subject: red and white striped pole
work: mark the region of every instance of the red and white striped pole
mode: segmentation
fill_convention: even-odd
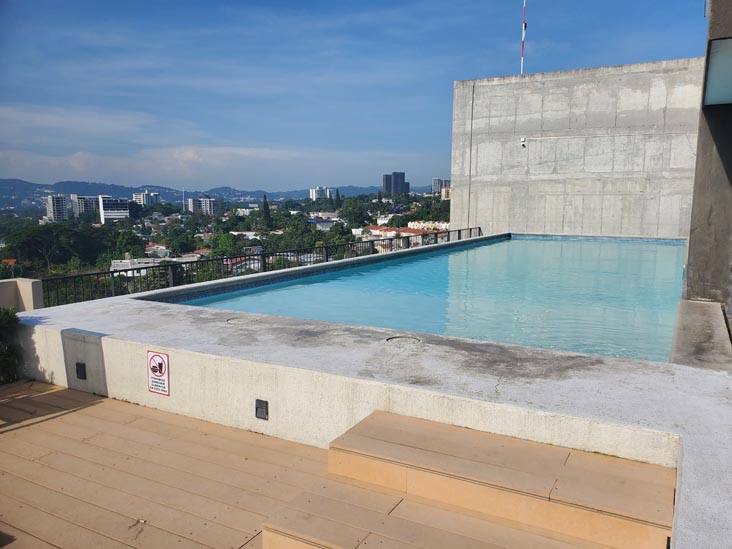
[[[521,65],[520,74],[524,74],[524,65],[525,43],[525,39],[527,26],[526,17],[526,0],[524,0],[523,5],[523,15],[522,30],[521,53]]]

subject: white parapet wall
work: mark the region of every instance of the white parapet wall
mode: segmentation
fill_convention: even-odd
[[[38,280],[22,278],[16,278],[12,279],[0,280],[0,308],[12,308],[19,312],[28,311],[44,307],[43,306],[42,282]]]
[[[417,388],[337,375],[307,369],[132,342],[81,330],[59,330],[38,325],[26,328],[27,373],[30,377],[63,386],[119,399],[171,412],[324,448],[334,439],[377,409],[524,439],[623,457],[670,467],[677,467],[680,449],[680,437],[676,434],[634,426],[601,421],[435,392]],[[149,350],[168,356],[169,396],[149,392],[147,360]],[[257,398],[269,402],[269,420],[256,419],[254,409]],[[76,364],[84,364],[87,379],[78,379]]]
[[[453,115],[451,225],[455,229],[479,224],[486,235],[501,232],[664,238],[688,237],[689,233],[704,59],[698,58],[640,64],[455,82]]]

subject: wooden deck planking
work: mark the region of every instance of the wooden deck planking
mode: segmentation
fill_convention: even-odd
[[[100,549],[123,549],[131,546],[99,534],[74,523],[61,519],[51,514],[35,508],[5,494],[0,494],[0,520],[6,522],[30,535],[53,545],[70,549],[86,549],[92,547]]]
[[[0,393],[0,417],[8,417],[8,422],[0,426],[0,476],[1,518],[10,516],[9,527],[23,533],[25,543],[54,544],[59,547],[106,546],[159,547],[217,547],[262,549],[261,522],[307,489],[339,501],[354,500],[371,510],[387,513],[402,499],[393,495],[327,479],[327,452],[322,450],[57,387],[33,384]],[[54,524],[59,533],[37,524],[31,532],[19,526],[18,511],[8,516],[6,506],[16,506],[43,522]]]
[[[161,529],[137,518],[137,514],[127,516],[117,513],[4,472],[0,472],[0,494],[11,495],[22,503],[66,521],[83,527],[98,534],[134,547],[158,547],[162,549],[174,547],[193,549],[199,548],[200,544],[194,541]]]
[[[327,477],[327,451],[220,425],[53,386],[33,383],[0,392],[0,418],[10,418],[0,425],[0,533],[4,525],[19,547],[203,547],[241,549],[262,549],[268,533],[262,533],[262,524],[289,513],[315,538],[333,536],[358,548],[437,549],[448,547],[487,549],[539,546],[555,549],[598,546],[587,543],[574,544],[568,536],[528,529],[498,519],[493,522],[444,506],[438,509],[424,501],[391,491]],[[468,444],[457,448],[451,459],[501,468],[510,463],[512,454],[483,455]],[[390,444],[405,435],[411,451],[421,455],[426,441],[408,433],[408,424],[389,427],[382,436],[375,432],[361,433]],[[553,467],[565,457],[551,450],[540,461]],[[446,452],[455,441],[444,441]],[[436,459],[449,455],[438,450]]]
[[[36,462],[23,459],[0,452],[0,470],[31,481],[46,487],[126,516],[143,517],[150,523],[170,532],[187,537],[207,546],[216,547],[239,547],[247,535],[235,530],[227,528],[192,514],[183,512],[129,493],[113,490],[108,487],[64,472]]]
[[[10,547],[10,549],[53,549],[57,547],[18,529],[4,522],[0,521],[0,547]]]

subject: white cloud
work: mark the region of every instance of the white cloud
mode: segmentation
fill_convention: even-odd
[[[162,121],[157,117],[143,112],[69,107],[46,107],[34,105],[0,105],[0,143],[8,148],[37,148],[49,146],[62,151],[77,149],[92,149],[101,144],[118,143],[124,147],[157,145],[170,143],[172,138],[176,140],[200,140],[203,134],[191,124],[178,120],[169,120]]]

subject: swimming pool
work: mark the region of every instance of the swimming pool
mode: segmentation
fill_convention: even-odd
[[[680,297],[685,247],[682,241],[648,241],[644,240],[522,237],[513,236],[510,240],[426,253],[207,297],[178,301],[190,305],[438,334],[503,343],[621,357],[669,361],[677,306]]]

